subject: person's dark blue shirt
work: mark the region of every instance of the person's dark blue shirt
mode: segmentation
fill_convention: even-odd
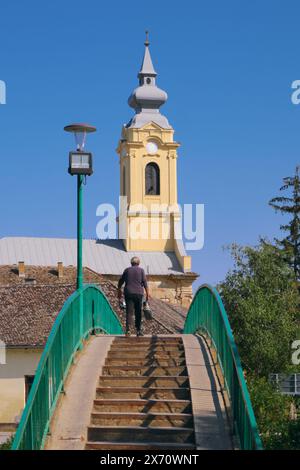
[[[125,290],[124,288],[125,293],[133,294],[137,294],[144,295],[144,288],[148,288],[146,276],[144,271],[138,264],[133,266],[129,267],[124,270],[123,274],[118,283],[119,290],[125,282]]]

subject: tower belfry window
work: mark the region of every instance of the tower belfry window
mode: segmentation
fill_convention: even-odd
[[[150,163],[146,165],[145,174],[145,179],[146,195],[160,195],[160,171],[158,165],[155,163]]]

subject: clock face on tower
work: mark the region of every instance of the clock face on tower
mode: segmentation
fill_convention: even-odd
[[[153,154],[157,153],[158,147],[156,143],[152,141],[148,141],[146,145],[146,149],[149,154]]]

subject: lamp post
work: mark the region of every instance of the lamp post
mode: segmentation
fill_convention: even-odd
[[[77,123],[63,127],[65,131],[73,133],[75,137],[76,147],[76,151],[69,152],[69,166],[68,171],[72,176],[77,174],[77,290],[80,294],[79,300],[80,302],[80,333],[82,338],[83,332],[83,298],[82,294],[83,282],[82,255],[82,212],[83,182],[85,177],[89,176],[93,173],[92,162],[92,153],[84,151],[87,134],[96,131],[96,128],[87,124]]]

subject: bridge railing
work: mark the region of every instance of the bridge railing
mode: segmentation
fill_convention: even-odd
[[[102,291],[94,285],[86,285],[82,290],[81,295],[77,290],[67,300],[56,318],[39,362],[35,377],[12,446],[12,450],[37,450],[43,448],[49,428],[50,421],[54,411],[75,354],[81,346],[83,340],[95,329],[108,334],[122,334],[123,330],[119,320]],[[80,301],[83,305],[83,320],[80,316]]]
[[[222,301],[216,289],[208,285],[203,285],[197,291],[188,312],[184,328],[184,333],[191,333],[202,332],[209,337],[216,352],[220,368],[221,368],[224,380],[224,385],[230,400],[234,430],[238,437],[242,449],[251,449],[262,450],[262,445],[255,417],[244,377],[240,359],[228,318],[227,314]]]

